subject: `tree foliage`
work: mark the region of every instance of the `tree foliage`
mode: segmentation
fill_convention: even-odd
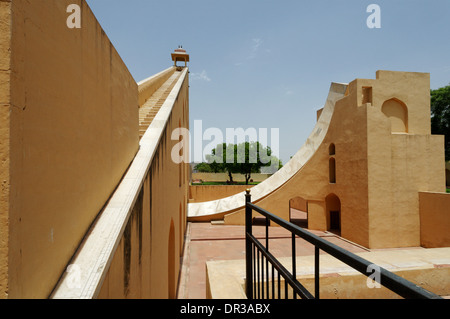
[[[431,90],[431,118],[432,134],[441,135],[445,135],[445,153],[446,161],[450,161],[450,85],[436,90]]]
[[[203,163],[196,166],[197,170],[205,172],[209,169],[209,172],[227,172],[229,177],[229,182],[234,183],[233,178],[233,174],[243,174],[246,179],[246,183],[248,186],[252,173],[260,173],[262,168],[269,169],[268,173],[275,173],[281,166],[281,162],[277,157],[273,156],[270,147],[265,147],[258,142],[246,142],[237,145],[235,144],[220,144],[214,149],[213,149],[211,154],[206,156],[207,163]]]
[[[194,169],[198,171],[198,172],[205,173],[218,173],[221,171],[213,171],[213,168],[207,163],[200,163],[196,165]]]

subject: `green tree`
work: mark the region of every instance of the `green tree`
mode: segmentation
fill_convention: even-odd
[[[222,143],[212,150],[212,155],[207,155],[207,160],[210,166],[219,171],[223,171],[228,173],[230,183],[234,183],[233,176],[236,173],[245,175],[246,180],[246,185],[248,185],[251,178],[251,173],[260,173],[261,168],[272,168],[271,173],[274,173],[282,167],[281,162],[279,159],[272,155],[272,151],[269,147],[265,147],[258,142],[246,142],[238,145]]]
[[[225,171],[222,165],[221,165],[214,163],[208,164],[210,163],[200,163],[196,165],[194,169],[202,173],[224,173]]]
[[[450,85],[436,90],[431,90],[431,118],[432,134],[441,135],[445,135],[445,153],[446,161],[450,161]]]
[[[207,163],[199,163],[193,168],[199,172],[204,173],[212,173],[212,171],[211,166]]]

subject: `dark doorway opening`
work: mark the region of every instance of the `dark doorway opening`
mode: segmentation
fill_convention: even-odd
[[[333,232],[339,232],[340,234],[340,227],[341,229],[340,222],[340,212],[338,211],[330,211],[330,231]]]
[[[327,219],[328,226],[327,224],[328,231],[329,231],[336,234],[340,236],[341,234],[341,203],[339,198],[334,194],[331,194],[326,197],[326,208],[328,216],[327,215],[328,221]]]

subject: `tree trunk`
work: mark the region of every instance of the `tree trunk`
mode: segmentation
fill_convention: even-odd
[[[230,184],[234,184],[233,177],[232,178],[232,173],[230,172],[228,172],[229,178],[230,182],[229,180]]]

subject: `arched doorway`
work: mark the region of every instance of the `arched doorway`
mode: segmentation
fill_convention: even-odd
[[[290,222],[297,225],[298,226],[304,228],[308,228],[308,210],[307,206],[308,206],[307,202],[304,198],[297,196],[299,197],[292,198],[289,203],[290,209]]]
[[[335,233],[339,235],[340,235],[341,229],[341,203],[339,198],[334,194],[331,194],[326,197],[327,220],[327,227],[328,231]]]

